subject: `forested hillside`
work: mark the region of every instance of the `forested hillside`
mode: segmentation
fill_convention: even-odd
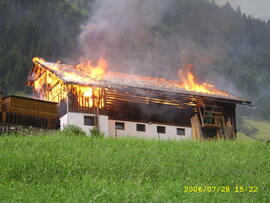
[[[270,119],[270,111],[268,107],[270,98],[270,23],[252,18],[241,13],[240,9],[235,10],[228,4],[221,8],[207,0],[183,0],[175,2],[162,17],[162,21],[151,28],[155,37],[155,49],[159,48],[159,40],[163,42],[162,47],[167,50],[171,48],[176,56],[180,55],[188,62],[196,65],[195,73],[205,80],[214,83],[221,88],[249,98],[254,101],[259,116]],[[77,37],[80,32],[80,27],[91,14],[90,10],[93,0],[0,0],[0,89],[6,93],[10,93],[25,90],[24,84],[31,65],[31,59],[35,56],[40,56],[53,61],[67,59],[76,56],[77,44]],[[168,59],[161,59],[170,61],[171,66],[162,66],[156,72],[150,71],[155,76],[170,77],[162,75],[168,69],[175,73],[179,68],[178,62],[170,52]],[[131,55],[144,49],[149,49],[149,44],[138,43],[137,47],[131,46],[124,50]],[[175,39],[182,45],[176,47]]]
[[[69,50],[72,50],[76,44],[75,38],[79,31],[82,20],[86,18],[88,14],[88,0],[76,0],[72,1],[66,0],[50,0],[46,1],[40,0],[1,0],[0,3],[0,55],[0,88],[6,93],[12,93],[19,90],[23,90],[27,75],[32,65],[31,59],[35,56],[41,56],[49,60],[61,59],[62,57],[66,57],[70,54]]]

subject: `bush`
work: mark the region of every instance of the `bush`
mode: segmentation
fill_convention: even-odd
[[[90,135],[93,137],[104,137],[104,133],[102,133],[97,127],[93,127],[95,128],[90,129]]]
[[[86,136],[86,134],[81,128],[74,125],[67,125],[69,126],[65,126],[63,130],[62,129],[61,134],[65,135],[66,136]]]

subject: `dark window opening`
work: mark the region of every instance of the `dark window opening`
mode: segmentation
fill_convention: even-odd
[[[121,122],[115,122],[115,129],[122,130],[126,129],[125,128],[125,123]]]
[[[145,131],[146,127],[144,124],[137,124],[136,127],[137,127],[137,131],[141,132],[145,132],[146,130]]]
[[[216,124],[213,122],[215,122],[214,118],[213,115],[214,117],[213,112],[213,108],[211,107],[206,107],[205,109],[204,120],[204,124]]]
[[[92,116],[84,116],[84,125],[89,126],[95,126],[95,118]]]
[[[207,129],[203,129],[203,137],[206,138],[212,138],[216,137],[217,133],[217,129],[211,128]]]
[[[164,134],[166,133],[166,128],[162,126],[157,126],[157,133],[161,133]]]
[[[183,128],[177,128],[177,135],[184,136],[185,136],[185,129]]]
[[[10,124],[18,125],[26,127],[30,127],[28,126],[39,128],[44,128],[44,129],[48,128],[48,119],[36,116],[35,116],[24,114],[17,113],[13,112],[7,112],[6,114],[6,118],[5,122],[6,122]],[[2,119],[3,121],[3,116]]]
[[[7,123],[11,123],[11,117],[12,117],[10,112],[7,112],[6,115],[6,121]]]
[[[219,122],[222,116],[223,112],[223,111],[222,107],[214,106],[205,106],[205,107],[200,109],[203,117],[203,120],[204,124],[209,125],[217,125]]]
[[[0,112],[0,122],[3,122],[3,112]]]

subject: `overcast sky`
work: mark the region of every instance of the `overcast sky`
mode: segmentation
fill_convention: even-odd
[[[270,0],[215,0],[216,3],[222,5],[226,3],[226,2],[230,2],[231,5],[235,8],[239,5],[242,11],[243,12],[247,14],[253,15],[254,17],[259,18],[265,20],[269,20],[270,18]]]

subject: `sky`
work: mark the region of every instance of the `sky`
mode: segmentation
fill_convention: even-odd
[[[270,0],[215,0],[216,3],[220,5],[224,5],[227,1],[228,2],[235,8],[239,5],[241,9],[241,11],[249,15],[251,15],[255,17],[255,18],[259,18],[265,20],[269,20],[270,18]]]

